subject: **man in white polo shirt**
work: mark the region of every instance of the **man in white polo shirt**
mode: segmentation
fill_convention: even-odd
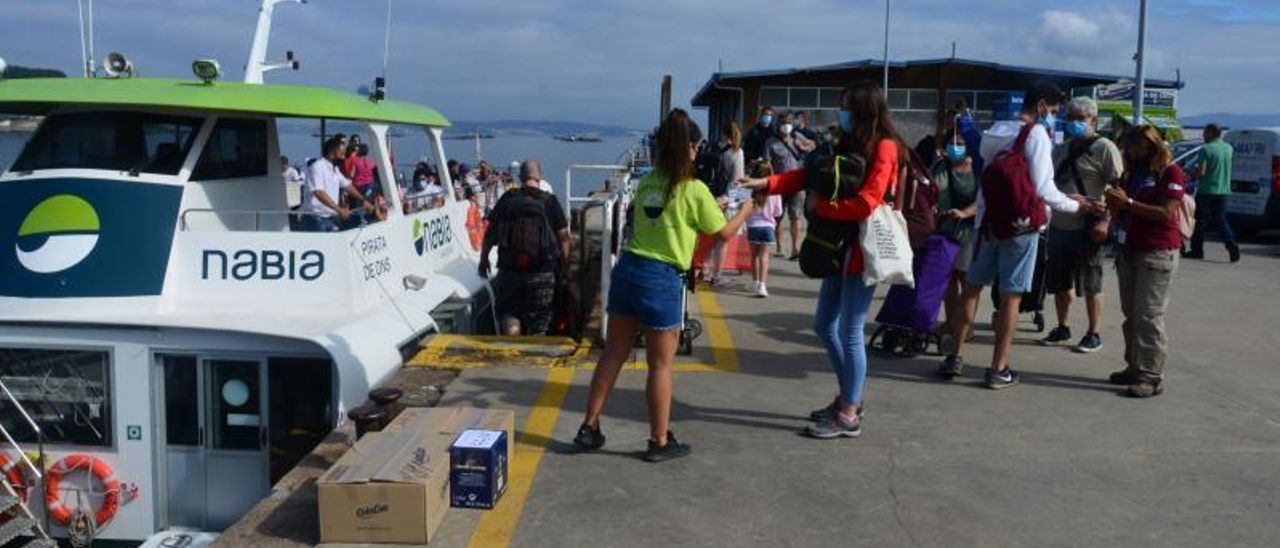
[[[333,218],[335,214],[341,222],[347,220],[353,212],[341,203],[340,198],[343,192],[361,201],[368,207],[370,203],[351,186],[351,182],[342,175],[335,164],[345,157],[345,145],[340,138],[334,137],[324,143],[324,158],[310,161],[306,169],[302,194],[301,212],[305,213],[302,220],[303,230],[309,232],[330,232],[338,230],[338,225]]]

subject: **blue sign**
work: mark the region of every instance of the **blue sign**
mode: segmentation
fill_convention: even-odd
[[[77,178],[24,180],[0,184],[0,295],[18,297],[103,297],[159,295],[162,290],[182,193],[181,186],[102,179]]]

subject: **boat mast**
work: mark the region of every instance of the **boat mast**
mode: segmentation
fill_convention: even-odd
[[[279,68],[279,64],[267,63],[266,56],[271,29],[271,23],[275,5],[284,2],[305,3],[306,0],[261,0],[261,4],[252,46],[249,55],[245,68],[244,83],[259,84],[263,83],[263,74],[268,70]]]

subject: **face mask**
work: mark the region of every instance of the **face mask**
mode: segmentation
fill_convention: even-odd
[[[760,124],[764,126],[772,125],[771,124],[773,120],[773,116],[767,114],[760,117]]]
[[[853,113],[848,110],[839,110],[839,126],[842,132],[850,134],[853,132]]]
[[[1089,127],[1085,121],[1070,121],[1066,126],[1066,133],[1073,138],[1080,138],[1086,135]]]
[[[965,145],[952,143],[947,146],[947,153],[948,159],[952,162],[958,162],[962,160],[966,157],[966,149]]]
[[[1040,118],[1040,122],[1052,135],[1055,130],[1057,120],[1056,113],[1050,112]]]
[[[783,135],[790,135],[794,129],[792,124],[783,124],[780,126],[780,130]]]

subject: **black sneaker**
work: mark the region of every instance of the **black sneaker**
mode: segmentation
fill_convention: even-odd
[[[959,355],[947,355],[937,369],[937,374],[945,379],[950,380],[962,375],[964,367],[964,361]]]
[[[1205,257],[1203,251],[1189,251],[1182,253],[1182,258],[1188,259],[1199,260],[1203,260]]]
[[[1072,348],[1073,350],[1080,353],[1093,353],[1101,349],[1103,345],[1100,335],[1096,333],[1087,333],[1079,343],[1079,344]]]
[[[691,447],[678,441],[672,433],[668,430],[667,437],[667,443],[664,445],[658,445],[657,441],[652,439],[648,440],[648,447],[641,457],[644,461],[655,463],[671,460],[689,455],[691,452]]]
[[[1125,386],[1135,384],[1139,381],[1138,374],[1127,369],[1111,373],[1108,379],[1108,382],[1113,385]]]
[[[1069,342],[1073,337],[1069,327],[1060,325],[1051,330],[1047,336],[1040,340],[1040,344],[1048,346],[1054,346],[1063,344]]]
[[[605,445],[606,439],[599,426],[592,427],[583,423],[574,439],[574,443],[583,449],[589,451],[599,449]]]
[[[1010,367],[1006,367],[1002,372],[992,368],[987,369],[985,376],[984,383],[987,388],[994,389],[1001,389],[1010,387],[1018,384],[1020,379],[1020,375]]]
[[[1238,246],[1232,246],[1228,247],[1229,257],[1231,263],[1236,263],[1240,261],[1241,257],[1241,253]]]

